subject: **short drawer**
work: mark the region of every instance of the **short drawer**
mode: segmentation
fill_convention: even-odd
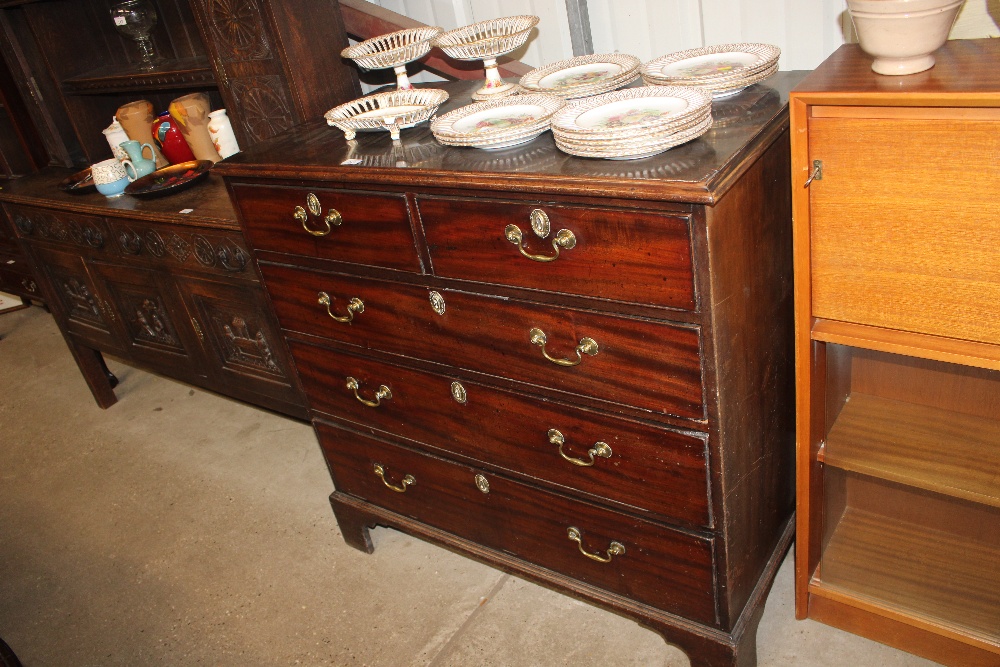
[[[391,445],[314,422],[338,492],[348,494],[416,520],[634,600],[706,624],[717,625],[713,568],[713,539],[675,531],[671,528],[547,491],[505,477]]]
[[[608,300],[691,310],[696,307],[692,262],[692,248],[689,215],[520,202],[418,196],[417,205],[429,248],[433,272],[438,276],[489,282],[545,291],[595,297]]]
[[[239,232],[188,227],[124,219],[108,218],[108,225],[117,254],[126,259],[138,259],[145,266],[156,266],[230,277],[257,283],[257,277],[253,269],[252,258]]]
[[[704,418],[698,327],[622,317],[448,290],[432,291],[423,287],[302,270],[261,262],[261,269],[281,326],[287,331],[321,336],[356,346],[458,367],[658,413],[696,419]],[[320,299],[329,301],[331,315]]]
[[[40,239],[98,251],[109,251],[111,247],[109,230],[106,221],[101,217],[44,209],[19,206],[8,206],[9,218],[17,234],[23,238]]]
[[[301,255],[362,265],[375,266],[411,272],[421,272],[421,265],[416,250],[404,194],[379,194],[358,191],[235,184],[231,188],[249,240],[254,249]]]
[[[978,179],[970,176],[979,165],[987,169],[988,182],[997,172],[995,165],[1000,151],[1000,122],[969,119],[946,109],[935,119],[837,118],[810,119],[810,156],[823,162],[823,178],[810,185],[812,314],[819,318],[989,343],[1000,343],[1000,262],[997,258],[1000,228],[995,194],[975,188]],[[927,150],[933,146],[960,145],[962,150]],[[863,107],[852,112],[864,115]]]
[[[693,526],[709,526],[707,447],[706,439],[669,429],[658,428],[574,408],[441,375],[412,370],[295,341],[288,343],[314,410],[370,427],[483,463],[488,463],[599,502],[607,500]],[[380,386],[387,387],[392,397],[375,399]],[[357,389],[348,385],[350,377],[356,381]]]

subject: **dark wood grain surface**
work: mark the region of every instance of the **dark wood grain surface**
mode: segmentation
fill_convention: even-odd
[[[423,372],[296,341],[288,342],[312,407],[331,420],[339,418],[353,422],[354,428],[377,427],[384,436],[398,435],[427,447],[560,488],[565,493],[584,494],[595,502],[610,503],[628,511],[656,514],[675,522],[706,527],[711,525],[707,495],[707,444],[703,435],[659,428],[533,397],[463,380],[464,403],[452,398],[453,377]],[[345,384],[347,376],[359,380],[361,397],[368,398],[382,384],[389,388],[393,395],[375,408],[362,404]],[[600,441],[610,448],[609,457],[593,456],[588,452]],[[548,437],[549,429],[557,429],[564,438],[563,450]],[[588,466],[575,464],[561,457],[560,452],[582,463],[593,462]]]
[[[319,421],[315,424],[322,448],[331,463],[337,492],[347,493],[450,532],[634,599],[712,625],[718,624],[714,606],[712,566],[713,541],[534,488],[499,475],[488,474],[489,493],[482,493],[474,481],[479,470],[332,428]],[[604,564],[587,558],[567,535],[570,526],[580,529],[583,550],[605,557],[612,540],[625,546],[625,553]],[[403,494],[389,489],[373,471],[375,463],[383,466],[387,483],[398,487],[407,474],[416,480]]]
[[[441,277],[509,285],[550,292],[578,294],[603,299],[694,310],[696,305],[691,254],[691,239],[688,216],[641,210],[556,205],[482,198],[472,199],[416,196],[416,202],[434,274]],[[523,253],[547,258],[559,256],[553,261],[542,262],[528,258],[504,235],[508,225],[515,225],[521,233]],[[531,229],[532,211],[543,212],[551,227],[544,239]],[[562,229],[574,235],[572,249],[552,245]]]
[[[394,145],[386,132],[359,133],[356,141],[346,142],[342,132],[327,125],[322,118],[313,119],[274,139],[260,144],[216,167],[227,175],[324,178],[333,182],[391,183],[404,186],[479,187],[500,191],[590,194],[671,201],[711,203],[719,199],[749,163],[748,158],[766,147],[788,122],[771,122],[786,115],[787,92],[804,76],[799,72],[781,72],[729,99],[718,100],[713,106],[714,128],[698,139],[644,160],[619,161],[579,158],[558,151],[549,132],[524,145],[500,151],[445,147],[437,143],[426,123],[403,131],[401,140]],[[445,89],[452,96],[438,111],[439,115],[471,103],[470,94],[480,83],[464,81],[421,86]]]
[[[376,349],[404,357],[412,357],[502,376],[540,387],[592,397],[606,402],[612,409],[616,404],[636,406],[655,415],[670,414],[697,420],[704,419],[699,350],[700,336],[697,328],[528,303],[509,299],[500,300],[460,291],[440,290],[447,307],[443,317],[433,312],[427,288],[300,270],[261,262],[262,274],[274,301],[276,314],[286,332],[297,332],[337,340],[362,349]],[[318,300],[320,290],[334,298],[334,314],[343,315],[341,308],[352,298],[359,298],[366,307],[349,325],[332,320]],[[531,344],[531,329],[539,328],[547,335],[546,353],[558,359],[580,360],[580,364],[566,368],[544,358],[541,346]],[[597,341],[598,353],[577,355],[575,349],[585,336]]]
[[[422,267],[415,249],[410,217],[405,196],[401,193],[374,193],[314,187],[285,188],[235,185],[233,195],[244,219],[254,221],[245,228],[250,242],[258,249],[420,273]],[[309,194],[315,195],[321,207],[321,215],[317,216],[308,211],[307,198]],[[339,224],[324,222],[332,209],[338,214]],[[297,206],[308,216],[304,223],[293,216]]]
[[[207,226],[238,227],[236,212],[227,195],[222,179],[211,172],[206,179],[178,193],[150,199],[125,195],[111,200],[100,193],[72,194],[61,191],[58,186],[61,181],[78,171],[74,169],[49,168],[31,176],[3,182],[0,192],[0,201],[25,204],[99,216],[117,216],[185,224],[198,224]],[[188,213],[180,213],[186,209],[193,209]]]

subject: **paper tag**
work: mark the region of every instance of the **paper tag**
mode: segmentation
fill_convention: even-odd
[[[179,211],[180,214],[188,214],[194,211],[195,210],[191,208],[187,208]]]
[[[15,264],[16,262],[16,260],[9,260],[6,262],[9,266],[11,264]]]
[[[115,16],[113,20],[116,26],[122,26],[126,25],[127,22],[125,17],[123,16]]]
[[[357,158],[353,159],[348,159],[341,162],[341,165],[355,165],[363,163],[361,159],[355,159]]]

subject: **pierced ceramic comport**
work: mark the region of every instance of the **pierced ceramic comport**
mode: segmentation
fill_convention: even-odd
[[[341,56],[355,61],[362,69],[369,70],[393,68],[397,75],[397,90],[409,90],[414,89],[407,76],[406,64],[421,58],[431,50],[431,40],[443,32],[442,28],[433,25],[407,29],[375,37],[351,46],[341,51]]]
[[[526,15],[513,16],[487,20],[446,32],[432,39],[432,45],[440,48],[450,57],[461,60],[483,60],[486,77],[484,85],[471,95],[474,100],[480,101],[498,98],[516,94],[522,90],[518,83],[504,82],[497,69],[497,58],[515,50],[524,44],[533,28],[539,21],[538,16]]]
[[[357,131],[389,131],[393,141],[399,140],[400,130],[412,127],[431,118],[437,110],[449,97],[448,92],[437,89],[411,89],[393,91],[369,95],[331,109],[323,115],[328,124],[343,131],[348,141],[355,139]]]

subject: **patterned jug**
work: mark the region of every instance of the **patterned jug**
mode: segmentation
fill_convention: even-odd
[[[169,161],[173,164],[196,160],[195,157],[176,124],[172,119],[168,110],[158,115],[152,126],[152,133],[154,141]]]

